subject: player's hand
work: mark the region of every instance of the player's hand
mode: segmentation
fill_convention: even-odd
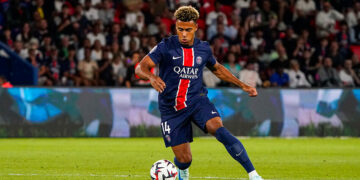
[[[158,76],[154,76],[153,78],[150,78],[150,82],[153,88],[157,91],[161,93],[163,92],[166,87],[166,86],[163,80]]]
[[[250,97],[256,97],[258,93],[257,92],[256,88],[252,87],[248,85],[242,89],[244,90],[244,91],[248,93]]]

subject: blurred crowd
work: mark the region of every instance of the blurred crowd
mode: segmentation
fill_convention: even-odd
[[[354,53],[360,46],[360,2],[352,0],[315,1],[311,0],[174,0],[1,0],[0,4],[0,40],[39,70],[39,85],[48,86],[148,86],[150,82],[141,80],[135,75],[134,70],[140,60],[162,39],[176,33],[173,12],[182,5],[193,5],[200,13],[196,37],[211,44],[212,51],[218,62],[220,62],[242,81],[262,87],[352,87],[360,85],[360,64],[358,55]],[[204,72],[204,84],[209,87],[232,86],[219,80],[207,68]],[[156,67],[152,73],[158,73]]]

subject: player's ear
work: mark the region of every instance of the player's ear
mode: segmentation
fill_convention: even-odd
[[[199,30],[198,29],[198,25],[199,24],[195,23],[195,28],[196,26],[195,31]]]

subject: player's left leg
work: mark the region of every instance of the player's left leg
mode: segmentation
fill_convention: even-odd
[[[189,180],[189,168],[191,164],[192,160],[192,156],[190,148],[190,143],[184,143],[179,145],[173,146],[171,147],[173,151],[175,156],[174,161],[175,164],[178,168],[178,173],[179,180]]]
[[[214,117],[206,122],[206,130],[211,134],[215,136],[217,140],[221,142],[225,147],[230,155],[237,161],[241,164],[248,173],[250,178],[250,180],[260,180],[262,179],[257,173],[252,163],[249,158],[245,149],[241,142],[228,131],[223,125],[220,117]]]

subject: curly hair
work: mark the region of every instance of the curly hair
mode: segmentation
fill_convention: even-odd
[[[185,22],[194,21],[196,23],[199,18],[199,14],[197,10],[194,7],[190,6],[183,6],[179,8],[175,11],[175,14],[176,20],[180,20]]]

